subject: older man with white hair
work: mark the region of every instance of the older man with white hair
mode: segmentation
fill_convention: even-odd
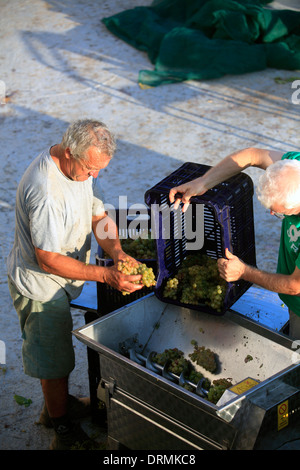
[[[300,339],[300,187],[300,152],[290,152],[270,151],[265,149],[247,148],[229,155],[201,177],[189,182],[171,189],[169,197],[176,209],[182,200],[184,212],[187,208],[192,196],[200,195],[225,180],[251,166],[263,169],[265,173],[261,176],[257,190],[259,201],[274,215],[282,219],[282,228],[277,269],[277,273],[269,273],[246,264],[227,249],[225,253],[226,258],[218,259],[219,274],[229,283],[241,279],[251,282],[271,291],[277,292],[279,296],[288,307],[290,318],[290,336],[294,339]],[[180,197],[176,196],[180,192]]]
[[[72,341],[72,319],[69,301],[78,297],[86,280],[101,282],[130,293],[142,288],[139,275],[130,276],[120,273],[116,266],[118,261],[125,260],[128,255],[123,251],[116,226],[106,213],[98,174],[110,163],[116,148],[115,139],[104,123],[91,119],[75,121],[66,130],[60,143],[47,148],[30,163],[19,184],[16,199],[16,220],[14,244],[7,258],[8,282],[14,306],[18,314],[23,339],[22,354],[25,375],[40,379],[45,402],[40,422],[48,427],[53,427],[55,432],[50,448],[54,450],[66,450],[84,442],[85,448],[95,445],[75,421],[86,411],[85,402],[69,395],[68,378],[75,365],[75,359]],[[98,243],[114,260],[114,266],[104,267],[89,263],[92,232]],[[99,223],[110,226],[114,236],[100,238],[97,229]]]

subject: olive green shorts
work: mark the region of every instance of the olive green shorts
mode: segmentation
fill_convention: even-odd
[[[72,341],[72,329],[73,325],[69,302],[68,298],[66,294],[55,301],[42,302],[30,299],[20,294],[10,279],[8,279],[9,288],[13,303],[18,315],[23,339],[22,352],[24,371],[27,375],[41,379],[54,379],[67,377],[73,369],[75,365],[74,351]]]

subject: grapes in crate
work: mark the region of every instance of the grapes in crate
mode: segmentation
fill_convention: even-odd
[[[219,313],[222,309],[226,292],[226,283],[219,275],[217,265],[217,261],[212,259],[205,255],[188,255],[181,265],[177,273],[174,277],[168,279],[163,292],[164,297],[179,301],[185,304],[197,305],[203,303]]]
[[[135,239],[129,238],[121,240],[121,245],[124,252],[128,255],[136,259],[143,260],[156,259],[157,255],[156,254],[156,244],[154,239],[148,238],[137,238]],[[105,258],[110,258],[106,252],[104,255]]]
[[[129,238],[121,241],[122,248],[126,253],[134,258],[142,260],[143,259],[156,259],[156,244],[154,239],[148,238],[139,238],[133,239]]]

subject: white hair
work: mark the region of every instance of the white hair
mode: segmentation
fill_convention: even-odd
[[[270,209],[275,203],[280,205],[287,209],[293,209],[300,206],[300,161],[285,159],[277,162],[269,166],[259,180],[257,191],[257,195],[259,200],[266,208]]]
[[[68,128],[63,136],[61,144],[63,148],[69,147],[74,158],[80,160],[87,160],[86,152],[91,145],[97,147],[100,152],[106,153],[109,157],[113,156],[116,149],[116,143],[114,137],[103,122],[89,119],[74,121]]]

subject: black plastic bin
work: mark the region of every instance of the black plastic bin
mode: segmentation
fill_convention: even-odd
[[[242,173],[234,176],[206,192],[204,195],[191,198],[191,204],[187,212],[183,213],[181,208],[174,212],[169,201],[169,192],[171,188],[192,180],[201,176],[211,167],[194,163],[185,163],[181,167],[150,189],[145,194],[145,202],[151,209],[152,230],[155,230],[158,262],[158,277],[155,292],[159,300],[218,315],[225,313],[252,284],[242,280],[227,284],[224,306],[221,312],[217,312],[204,304],[194,305],[183,304],[169,298],[164,298],[163,293],[167,280],[175,275],[182,262],[189,253],[196,253],[191,248],[196,241],[187,237],[187,223],[192,224],[189,234],[193,234],[197,225],[196,213],[198,214],[196,206],[201,204],[203,209],[203,243],[198,251],[214,259],[224,257],[226,248],[248,264],[255,266],[256,262],[253,209],[253,182],[249,176]],[[166,223],[170,227],[169,236],[164,236]]]
[[[115,221],[118,227],[120,240],[130,238],[134,239],[139,237],[143,232],[145,235],[150,235],[151,229],[151,224],[150,209],[145,207],[135,211],[134,209],[132,214],[130,213],[130,209],[117,209],[114,211]],[[98,310],[101,315],[107,314],[132,302],[152,292],[153,292],[153,287],[145,287],[137,291],[127,295],[123,295],[121,292],[107,284],[98,282],[97,285],[97,298]],[[99,245],[96,257],[96,264],[100,266],[113,266],[113,259],[105,259],[103,249]],[[156,276],[157,273],[157,259],[137,259],[141,262],[152,268]],[[145,220],[139,223],[140,215],[145,216]],[[148,227],[148,233],[144,232],[145,227]]]
[[[86,324],[96,320],[96,319],[116,310],[148,294],[153,291],[153,287],[149,288],[144,288],[133,293],[125,296],[119,291],[104,283],[97,282],[97,312],[86,312],[85,319]],[[143,205],[138,209],[133,205],[132,209],[128,208],[122,209],[116,209],[112,211],[108,211],[110,215],[116,223],[118,227],[119,236],[121,240],[130,238],[134,239],[141,235],[142,231],[147,227],[149,234],[151,230],[150,209]],[[97,389],[101,379],[101,373],[98,353],[88,347],[89,381],[92,417],[94,422],[102,426],[105,425],[106,417],[106,410],[102,403],[97,397]],[[98,246],[96,257],[96,264],[100,266],[111,266],[114,261],[106,258],[102,248]],[[157,259],[140,259],[140,261],[153,268],[154,273],[157,273]],[[144,220],[139,223],[140,216],[144,216]]]

